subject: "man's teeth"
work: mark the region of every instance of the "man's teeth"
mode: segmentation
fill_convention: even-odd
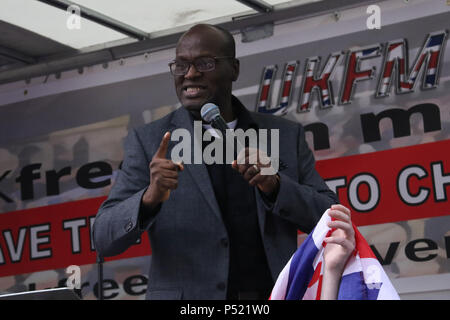
[[[199,91],[200,91],[201,88],[199,87],[187,87],[186,90],[188,93],[195,93]]]

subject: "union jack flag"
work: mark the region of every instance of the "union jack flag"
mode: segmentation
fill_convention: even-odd
[[[313,230],[294,254],[279,275],[271,294],[270,300],[320,300],[321,293],[323,270],[323,252],[325,244],[322,239],[331,234],[332,230],[327,226],[327,222],[331,220],[327,210]],[[341,279],[338,296],[338,300],[391,300],[400,299],[392,284],[364,238],[353,224],[356,243],[354,254],[349,258]]]

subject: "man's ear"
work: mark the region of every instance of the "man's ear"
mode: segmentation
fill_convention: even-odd
[[[232,77],[232,81],[236,81],[238,78],[240,70],[240,63],[238,59],[234,59],[232,65],[232,71],[233,69]]]

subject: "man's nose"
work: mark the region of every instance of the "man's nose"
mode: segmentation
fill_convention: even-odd
[[[186,74],[185,73],[185,78],[188,79],[197,77],[201,75],[201,71],[200,73],[195,67],[193,63],[191,63]]]

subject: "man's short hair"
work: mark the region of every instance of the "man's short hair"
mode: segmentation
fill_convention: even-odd
[[[232,34],[226,29],[222,27],[216,25],[206,24],[197,24],[190,28],[185,34],[189,33],[191,30],[195,29],[204,28],[215,29],[215,30],[220,32],[223,36],[224,42],[224,55],[231,56],[234,58],[236,55],[236,47],[234,38]]]
[[[229,31],[222,27],[213,25],[211,26],[221,32],[224,36],[226,41],[226,47],[228,48],[227,52],[229,50],[231,56],[235,57],[236,53],[236,48],[235,41],[233,36]]]

